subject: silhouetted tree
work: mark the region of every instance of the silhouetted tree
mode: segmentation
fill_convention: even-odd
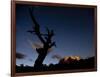
[[[36,20],[33,14],[33,8],[29,8],[29,13],[32,20],[34,24],[34,25],[32,29],[33,30],[26,31],[32,34],[35,34],[41,42],[43,45],[43,47],[41,48],[36,48],[36,50],[38,54],[38,56],[35,62],[34,67],[34,68],[38,69],[39,67],[39,70],[42,65],[43,67],[43,64],[42,64],[49,51],[49,49],[53,47],[54,46],[56,46],[54,41],[52,41],[52,37],[54,36],[54,31],[49,29],[49,28],[46,27],[46,32],[48,33],[42,33],[40,30],[40,26],[38,22]]]

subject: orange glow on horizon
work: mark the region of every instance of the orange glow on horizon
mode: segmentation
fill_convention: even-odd
[[[80,60],[80,56],[65,56],[64,59],[64,61],[66,61],[70,58],[73,60],[78,60],[79,61]]]

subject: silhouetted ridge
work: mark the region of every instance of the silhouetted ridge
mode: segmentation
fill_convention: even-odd
[[[58,64],[51,64],[48,66],[45,64],[40,65],[42,66],[37,67],[37,70],[35,66],[35,68],[31,66],[25,66],[22,64],[19,66],[16,65],[16,71],[17,73],[26,72],[39,72],[46,71],[50,71],[54,70],[52,71],[56,70],[54,71],[59,70],[69,70],[73,69],[71,70],[76,69],[89,69],[94,68],[95,64],[94,66],[95,61],[94,63],[95,59],[94,57],[90,57],[86,59],[75,60],[71,61],[73,60],[70,60],[71,62],[66,63],[68,62],[62,63],[62,61],[59,61]]]

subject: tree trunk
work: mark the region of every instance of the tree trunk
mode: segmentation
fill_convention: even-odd
[[[47,52],[45,51],[40,51],[43,53],[39,53],[34,65],[34,69],[37,70],[41,70],[41,67],[44,65],[42,64],[47,54]]]

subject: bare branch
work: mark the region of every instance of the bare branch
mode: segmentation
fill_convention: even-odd
[[[34,8],[29,8],[29,10],[30,16],[34,24],[39,27],[39,25],[35,19],[33,14],[32,14],[34,10],[32,9]]]
[[[55,42],[52,42],[49,47],[50,49],[53,45],[54,46],[56,47],[56,46]]]
[[[28,31],[28,32],[33,33],[34,32],[36,34],[43,44],[45,43],[45,41],[42,36],[40,30],[40,26],[35,19],[33,14],[31,13],[33,12],[32,8],[29,8],[29,10],[30,16],[32,20],[35,25],[34,27],[33,25],[33,30],[32,31]]]

